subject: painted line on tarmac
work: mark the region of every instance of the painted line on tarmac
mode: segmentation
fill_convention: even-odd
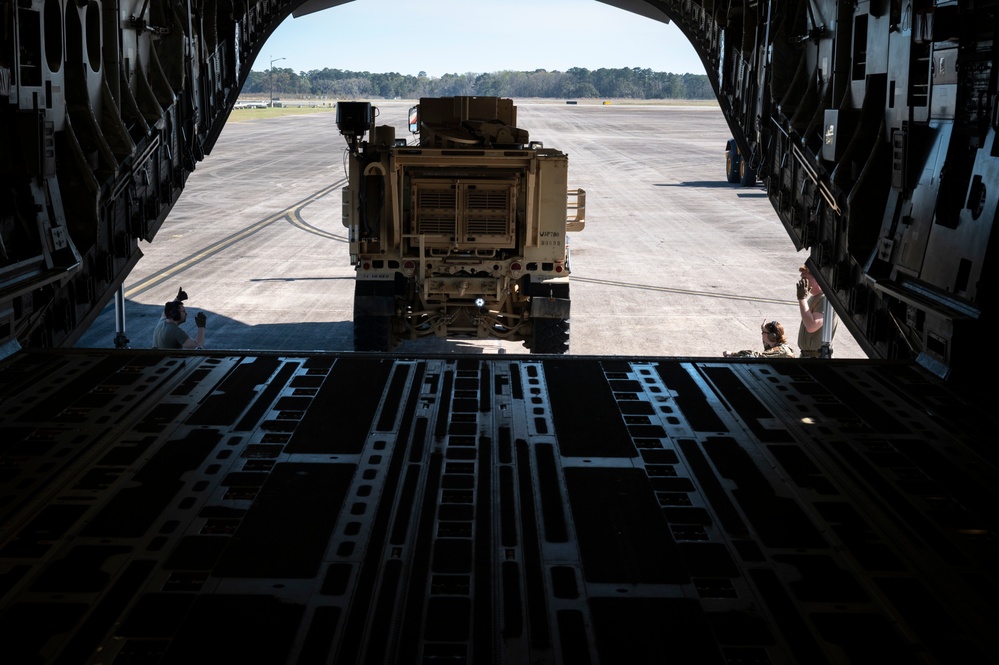
[[[178,275],[193,266],[225,250],[280,220],[286,218],[294,224],[292,217],[297,210],[325,196],[347,182],[345,177],[316,192],[286,209],[259,221],[169,266],[158,272],[148,276],[125,290],[124,298],[134,298]]]
[[[616,287],[636,289],[712,298],[786,305],[795,305],[796,301],[718,293],[714,292],[700,291],[630,283],[590,278],[571,276],[570,283],[575,282],[591,283]]]

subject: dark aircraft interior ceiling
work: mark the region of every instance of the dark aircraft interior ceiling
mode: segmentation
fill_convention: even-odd
[[[341,4],[290,0],[2,0],[0,15],[0,638],[13,663],[191,663],[198,652],[217,662],[636,662],[651,653],[666,663],[962,663],[995,661],[997,609],[995,413],[970,407],[963,388],[985,381],[996,307],[993,227],[999,207],[998,0],[617,0],[606,3],[677,27],[691,40],[705,67],[745,166],[758,175],[793,246],[802,250],[839,316],[872,359],[860,362],[610,358],[409,358],[356,354],[298,356],[70,349],[140,261],[139,240],[154,241],[193,170],[210,154],[264,41],[284,19]]]

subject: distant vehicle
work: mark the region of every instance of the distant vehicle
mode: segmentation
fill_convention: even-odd
[[[238,109],[267,108],[269,106],[268,102],[261,100],[250,100],[246,101],[237,101],[233,108]]]
[[[729,139],[726,146],[726,174],[728,183],[739,183],[745,186],[751,186],[756,184],[757,180],[757,174],[755,169],[750,166],[742,154],[735,139]]]

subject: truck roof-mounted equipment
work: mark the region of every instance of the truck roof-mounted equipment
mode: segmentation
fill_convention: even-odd
[[[336,108],[336,123],[337,127],[348,143],[352,152],[356,153],[358,145],[363,138],[365,133],[372,129],[374,118],[374,110],[370,102],[338,102]]]

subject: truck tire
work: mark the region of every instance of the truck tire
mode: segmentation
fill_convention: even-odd
[[[726,176],[728,182],[734,184],[740,182],[740,166],[741,160],[738,148],[734,138],[727,141],[726,152]]]
[[[385,316],[360,316],[354,318],[354,350],[364,352],[387,352],[393,349],[392,327],[392,318]]]
[[[532,354],[563,354],[567,352],[569,347],[569,321],[565,319],[551,319],[539,318],[533,320],[533,330],[530,350]]]
[[[395,288],[394,282],[384,281],[365,281],[357,280],[355,284],[353,310],[353,331],[355,351],[370,352],[388,352],[392,350],[395,342],[393,335],[393,303]]]

